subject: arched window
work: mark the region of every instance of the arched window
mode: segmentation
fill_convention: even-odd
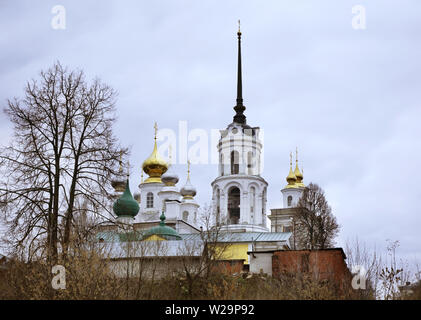
[[[238,174],[239,172],[239,152],[237,151],[232,151],[231,154],[231,174]]]
[[[224,174],[224,156],[221,152],[220,159],[220,173],[221,171],[220,175],[223,176]]]
[[[153,208],[154,206],[154,197],[152,192],[148,192],[147,194],[146,201],[146,207],[149,208]]]
[[[184,221],[188,221],[188,217],[189,215],[188,211],[184,211],[183,214],[183,219]]]
[[[231,187],[228,192],[228,203],[229,219],[229,223],[232,224],[238,224],[240,219],[240,189],[236,187]]]
[[[250,211],[253,215],[255,208],[256,192],[256,191],[255,187],[251,187],[250,192]]]
[[[292,203],[292,196],[288,196],[287,201],[287,206],[290,207],[291,207]]]

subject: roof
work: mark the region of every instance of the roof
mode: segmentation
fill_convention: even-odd
[[[165,225],[165,220],[166,218],[164,213],[164,211],[160,217],[161,221],[159,225],[151,228],[143,234],[143,239],[145,239],[150,236],[155,235],[159,236],[168,240],[180,240],[182,239],[175,229]]]
[[[222,232],[217,237],[216,242],[224,242],[222,243],[234,242],[239,243],[243,242],[247,243],[254,242],[288,242],[292,234],[291,232],[244,232],[238,233]],[[118,233],[114,231],[103,231],[96,234],[96,239],[103,239],[104,242],[121,242],[125,241],[123,237]],[[202,237],[200,233],[190,233],[188,234],[179,234],[182,240],[189,241],[202,241]],[[147,232],[140,230],[136,232],[139,234],[139,239],[152,235]],[[151,234],[159,234],[160,230],[153,229],[155,230]],[[153,227],[158,229],[159,227]],[[169,228],[175,231],[175,230],[169,227]]]
[[[284,242],[288,241],[292,234],[291,232],[279,232],[275,233],[269,232],[251,232],[233,233],[226,232],[220,233],[217,237],[217,242],[280,242],[280,241]],[[201,234],[197,233],[195,234],[180,234],[183,240],[201,240]]]

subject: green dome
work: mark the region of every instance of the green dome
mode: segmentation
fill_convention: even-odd
[[[134,199],[130,191],[129,185],[129,181],[127,179],[125,191],[124,192],[118,200],[114,203],[113,208],[114,213],[119,217],[122,216],[134,217],[138,214],[139,210],[139,206],[138,202]]]
[[[143,240],[153,235],[156,235],[168,240],[182,240],[181,236],[178,234],[176,230],[170,227],[165,225],[165,218],[164,211],[160,217],[161,221],[159,225],[160,226],[153,227],[146,232],[143,236]]]

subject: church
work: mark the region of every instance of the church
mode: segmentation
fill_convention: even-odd
[[[220,130],[220,136],[217,146],[219,160],[218,171],[215,178],[210,184],[212,188],[211,219],[212,228],[218,228],[222,235],[218,241],[227,244],[224,260],[242,261],[245,270],[261,270],[259,263],[254,266],[250,265],[257,252],[265,253],[277,250],[293,249],[294,245],[292,241],[294,208],[304,190],[303,175],[298,164],[298,151],[296,155],[294,170],[292,155],[290,155],[290,168],[284,187],[280,186],[283,200],[283,208],[270,210],[268,215],[267,194],[268,183],[262,175],[262,142],[259,137],[260,127],[248,125],[245,113],[246,108],[243,102],[241,48],[241,31],[238,29],[238,61],[236,102],[233,119],[224,130]],[[190,177],[191,166],[189,161],[184,185],[179,186],[179,176],[172,170],[171,159],[167,162],[158,152],[157,143],[158,128],[155,123],[155,135],[152,153],[143,163],[142,170],[148,177],[139,184],[139,191],[132,195],[127,179],[115,179],[112,183],[114,191],[112,199],[116,223],[102,228],[97,235],[97,241],[112,243],[124,241],[127,237],[122,236],[132,230],[138,232],[135,242],[156,241],[166,242],[173,251],[184,242],[200,242],[203,229],[199,220],[200,207],[195,198],[197,191]],[[177,254],[169,252],[169,256]]]

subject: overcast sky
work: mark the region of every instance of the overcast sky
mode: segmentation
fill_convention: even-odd
[[[131,147],[132,192],[140,182],[141,164],[152,150],[154,120],[162,128],[173,128],[177,133],[179,120],[188,121],[188,129],[201,128],[207,130],[225,128],[232,120],[236,86],[237,20],[241,19],[243,38],[243,92],[248,124],[264,129],[264,177],[268,182],[268,209],[282,207],[280,190],[285,186],[289,167],[289,152],[298,147],[304,166],[304,183],[316,182],[323,188],[341,227],[338,246],[343,246],[346,240],[356,237],[370,245],[384,246],[386,239],[400,240],[399,254],[407,259],[421,258],[421,197],[419,165],[421,159],[420,130],[421,19],[421,2],[417,0],[301,1],[192,1],[0,1],[0,105],[5,106],[7,98],[22,97],[25,83],[58,60],[67,67],[84,69],[89,79],[99,77],[118,91],[116,134],[122,143]],[[198,189],[197,201],[202,205],[211,201],[211,182],[217,175],[216,165],[193,165],[192,182]],[[66,30],[55,30],[51,27],[52,7],[62,4],[66,10]],[[366,10],[366,30],[355,30],[352,26],[354,5],[363,5]],[[8,144],[11,128],[5,115],[0,114],[0,144]],[[185,181],[185,165],[176,165],[175,169],[180,177],[180,187]]]

